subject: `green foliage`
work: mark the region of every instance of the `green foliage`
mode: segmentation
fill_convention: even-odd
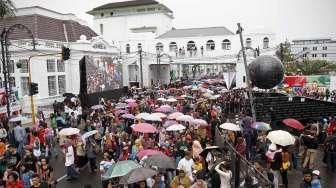
[[[15,13],[16,9],[12,0],[1,0],[0,3],[0,17],[1,19],[5,17],[6,16],[15,16]]]
[[[306,75],[315,75],[328,74],[331,72],[336,71],[336,63],[327,61],[325,60],[310,60],[306,59],[301,62],[297,61],[291,62],[285,64],[286,72],[286,74],[291,75],[299,74]]]

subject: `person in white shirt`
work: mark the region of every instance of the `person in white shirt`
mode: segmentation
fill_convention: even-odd
[[[232,173],[230,169],[230,164],[228,163],[229,162],[223,161],[215,167],[216,172],[220,175],[220,177],[221,183],[220,188],[231,188],[231,183]]]
[[[188,151],[185,153],[185,157],[183,158],[179,161],[177,169],[181,170],[183,169],[185,170],[187,175],[190,179],[192,182],[193,180],[193,176],[192,172],[193,172],[192,166],[194,165],[194,162],[192,158],[191,157],[192,155],[190,151]]]
[[[72,144],[71,145],[70,140],[66,140],[65,153],[65,165],[68,178],[67,180],[70,180],[78,178],[79,173],[75,170],[74,164],[75,160],[74,151]]]

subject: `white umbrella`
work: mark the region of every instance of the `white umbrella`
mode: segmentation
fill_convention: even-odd
[[[203,96],[207,98],[210,98],[214,96],[209,93],[204,93]]]
[[[154,113],[150,114],[161,118],[165,118],[168,116],[166,114],[157,112],[158,113]]]
[[[194,120],[194,118],[192,116],[188,115],[180,115],[182,116],[178,116],[176,119],[176,120],[186,122],[190,122]]]
[[[125,102],[128,103],[135,103],[137,101],[133,99],[126,99]]]
[[[26,117],[20,116],[16,116],[18,117],[14,117],[9,120],[9,122],[18,122],[25,121],[28,119]]]
[[[171,113],[170,115],[168,115],[167,119],[175,119],[180,116],[185,115],[183,113],[179,112],[175,112]]]
[[[148,114],[150,115],[146,115],[142,117],[143,120],[150,121],[160,122],[163,120],[158,116],[156,116],[152,114]]]
[[[167,100],[164,98],[159,98],[156,100],[164,102]]]
[[[180,131],[186,129],[186,127],[180,124],[175,124],[173,125],[172,125],[167,128],[166,127],[166,131]]]
[[[135,118],[138,119],[144,119],[145,117],[151,115],[148,113],[140,113],[136,115]]]
[[[289,132],[281,130],[277,130],[275,131],[271,131],[267,136],[267,137],[272,143],[277,144],[283,146],[293,145],[295,143],[295,139]]]
[[[239,127],[240,126],[232,123],[223,123],[225,124],[221,124],[220,127],[221,128],[226,130],[235,131],[239,131],[242,129]]]
[[[177,99],[173,98],[169,98],[168,100],[167,98],[167,102],[177,102]]]
[[[100,109],[103,109],[105,107],[102,105],[95,105],[90,108],[94,110]]]
[[[82,135],[82,139],[84,140],[96,134],[97,133],[99,132],[97,130],[93,130],[88,132],[87,132]]]
[[[59,133],[59,135],[65,136],[69,136],[78,134],[80,131],[78,128],[66,128],[62,129]]]
[[[208,126],[208,124],[205,120],[201,119],[194,119],[191,123],[195,125],[202,126]]]

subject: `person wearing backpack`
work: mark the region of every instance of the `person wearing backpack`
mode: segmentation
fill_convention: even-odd
[[[288,148],[284,147],[282,149],[282,166],[280,170],[281,175],[282,179],[282,182],[284,186],[284,188],[288,188],[288,176],[287,172],[290,166],[289,155]]]

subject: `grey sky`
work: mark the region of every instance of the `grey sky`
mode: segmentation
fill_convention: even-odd
[[[279,40],[298,38],[325,36],[336,37],[336,0],[158,0],[168,6],[175,14],[174,27],[179,28],[216,26],[225,26],[234,31],[236,30],[236,23],[239,22],[249,31],[258,31],[275,32]],[[74,13],[81,18],[87,20],[92,26],[92,17],[84,13],[97,6],[111,2],[116,2],[116,0],[14,0],[18,8],[33,5],[38,5],[64,13]]]

